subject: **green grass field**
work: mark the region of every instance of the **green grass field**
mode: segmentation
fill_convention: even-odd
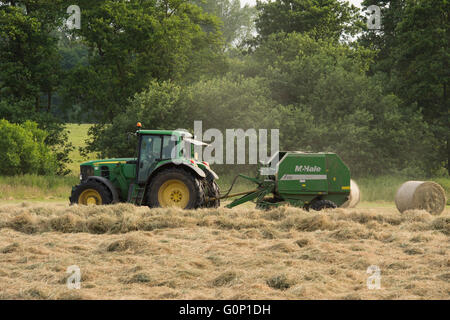
[[[79,177],[71,175],[64,177],[54,176],[21,175],[23,176],[3,177],[0,176],[0,202],[15,202],[24,200],[31,201],[55,201],[68,200],[71,191],[71,187],[79,183]]]
[[[67,124],[67,130],[70,132],[69,135],[70,142],[74,145],[75,149],[70,155],[70,157],[73,161],[73,163],[68,164],[68,168],[72,171],[71,175],[79,176],[79,167],[81,163],[87,160],[80,155],[79,148],[87,146],[85,142],[88,136],[88,131],[92,124]],[[96,155],[92,155],[92,159],[96,158]]]
[[[433,181],[439,183],[445,190],[448,198],[449,198],[450,186],[450,178],[446,177],[437,177],[426,179],[419,177],[390,176],[380,176],[378,177],[371,177],[356,179],[357,184],[360,188],[362,197],[362,201],[368,202],[381,201],[393,202],[396,193],[399,188],[404,182],[412,180],[427,181]]]

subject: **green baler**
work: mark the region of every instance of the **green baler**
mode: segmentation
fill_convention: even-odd
[[[335,208],[343,205],[350,197],[350,171],[338,155],[331,153],[279,152],[271,161],[260,169],[260,174],[257,178],[253,178],[242,175],[237,176],[254,182],[258,188],[246,193],[230,195],[233,184],[229,192],[223,198],[243,196],[226,206],[230,209],[249,201],[255,201],[259,209],[267,209],[286,204],[307,209],[320,210],[328,208]]]

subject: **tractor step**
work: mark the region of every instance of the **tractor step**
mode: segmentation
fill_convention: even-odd
[[[131,184],[130,186],[130,190],[129,194],[128,203],[130,203],[138,206],[142,206],[142,204],[145,194],[145,187],[142,187],[136,184]]]

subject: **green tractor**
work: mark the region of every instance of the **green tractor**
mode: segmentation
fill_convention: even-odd
[[[193,209],[220,206],[220,192],[216,181],[219,177],[209,166],[208,162],[200,162],[194,151],[194,145],[202,143],[193,139],[190,133],[183,131],[149,130],[139,130],[135,133],[138,138],[138,158],[109,159],[105,160],[91,161],[81,164],[80,184],[73,187],[70,199],[71,204],[88,205],[105,205],[126,202],[140,206],[146,205],[152,208],[161,207],[174,207],[184,209]]]

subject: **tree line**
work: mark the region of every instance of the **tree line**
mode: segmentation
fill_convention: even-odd
[[[382,30],[368,30],[364,12],[342,0],[286,0],[258,1],[256,7],[242,6],[239,0],[183,0],[77,1],[81,11],[81,28],[70,30],[62,27],[69,1],[59,0],[27,0],[0,2],[0,117],[12,123],[35,122],[38,129],[46,132],[43,142],[55,159],[56,167],[51,165],[46,172],[68,173],[65,167],[71,147],[64,122],[95,122],[85,152],[97,152],[105,157],[134,156],[135,144],[127,139],[127,132],[133,131],[138,120],[151,129],[193,128],[194,120],[202,120],[204,129],[249,128],[280,128],[280,146],[285,150],[330,151],[339,153],[358,176],[397,173],[420,175],[443,175],[448,169],[448,85],[449,73],[448,30],[450,5],[444,0],[363,1],[363,6],[379,5],[382,15]]]

